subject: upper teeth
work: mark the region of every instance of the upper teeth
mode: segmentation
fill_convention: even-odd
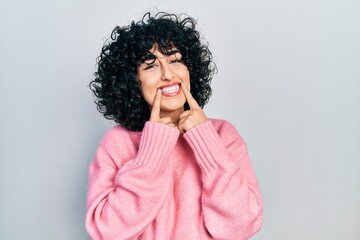
[[[168,86],[170,87],[165,87],[161,89],[162,93],[171,93],[175,92],[179,90],[179,86],[177,83],[176,85]]]

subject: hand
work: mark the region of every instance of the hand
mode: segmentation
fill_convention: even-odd
[[[180,119],[177,126],[180,131],[180,132],[184,133],[188,131],[197,125],[198,125],[207,121],[207,118],[204,112],[193,97],[188,89],[182,84],[181,83],[181,87],[188,103],[190,110],[185,111],[181,114],[180,115]]]
[[[162,94],[160,89],[158,89],[156,93],[151,111],[150,118],[150,120],[149,121],[161,123],[167,125],[171,127],[175,127],[177,126],[173,123],[171,118],[169,117],[160,118],[160,114],[161,96]]]

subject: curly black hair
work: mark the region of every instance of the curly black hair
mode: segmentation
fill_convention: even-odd
[[[200,39],[200,33],[195,29],[196,21],[192,18],[184,14],[178,15],[160,12],[153,16],[148,11],[139,22],[132,21],[130,25],[122,27],[116,26],[102,48],[101,54],[97,59],[97,72],[95,72],[95,79],[88,84],[97,98],[95,102],[100,113],[102,113],[106,119],[113,120],[118,124],[132,131],[141,131],[145,123],[150,118],[150,111],[147,103],[140,92],[140,82],[137,78],[137,73],[139,65],[149,58],[149,50],[156,44],[159,50],[164,54],[169,54],[169,51],[175,47],[179,50],[182,55],[182,59],[189,71],[190,75],[191,93],[201,107],[207,103],[212,92],[210,84],[212,78],[216,70],[216,66],[212,59],[212,54],[208,48],[208,44]],[[187,103],[183,106],[186,110],[190,108]]]

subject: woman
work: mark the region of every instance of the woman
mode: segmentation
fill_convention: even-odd
[[[147,12],[142,20],[125,27],[116,27],[113,31],[110,39],[104,46],[98,61],[98,71],[90,85],[97,98],[97,106],[106,118],[113,120],[118,124],[106,133],[99,146],[89,172],[89,183],[86,225],[89,235],[95,239],[248,239],[261,228],[263,205],[254,173],[250,163],[245,143],[232,125],[224,120],[209,119],[202,109],[211,95],[210,81],[215,69],[210,52],[206,44],[202,43],[193,19],[160,12],[154,16]]]

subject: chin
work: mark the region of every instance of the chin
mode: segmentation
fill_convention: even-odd
[[[181,109],[184,107],[185,101],[181,102],[173,102],[175,103],[168,102],[161,105],[161,110],[166,111],[173,111]]]
[[[184,107],[184,105],[178,105],[174,106],[161,106],[161,110],[164,111],[168,112],[175,111],[181,109],[185,108]]]

